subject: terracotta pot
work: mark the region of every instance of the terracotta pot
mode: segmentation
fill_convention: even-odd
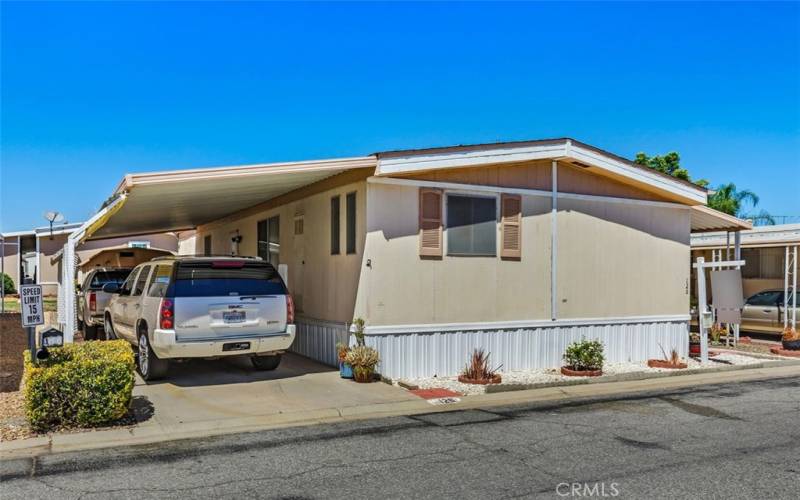
[[[501,383],[501,377],[499,374],[495,374],[491,379],[474,379],[468,378],[463,375],[458,375],[458,381],[467,384],[475,384],[484,385],[493,384],[497,384]]]
[[[674,364],[669,361],[658,359],[649,359],[647,362],[648,366],[652,368],[680,369],[684,369],[689,366],[685,363],[680,363]]]
[[[353,366],[353,373],[355,381],[361,383],[369,383],[373,381],[374,377],[374,368],[370,367],[357,366]]]
[[[603,375],[602,369],[596,370],[576,370],[569,367],[561,367],[561,374],[566,376],[585,377],[595,377]]]

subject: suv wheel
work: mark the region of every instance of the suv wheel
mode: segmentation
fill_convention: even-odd
[[[281,359],[281,354],[265,356],[252,356],[251,361],[253,365],[257,370],[261,370],[268,371],[275,370],[279,366]]]
[[[169,361],[158,358],[151,347],[146,332],[140,332],[137,357],[137,365],[142,378],[147,381],[156,380],[163,377],[167,372]]]

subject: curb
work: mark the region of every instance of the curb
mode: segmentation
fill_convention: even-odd
[[[774,361],[734,366],[721,366],[712,368],[688,370],[690,369],[662,372],[638,372],[610,375],[598,378],[594,377],[588,377],[571,380],[526,384],[507,384],[487,385],[486,394],[556,387],[619,382],[625,382],[674,377],[688,376],[755,369],[800,365],[800,361],[777,359],[773,356],[766,358]]]
[[[672,390],[696,386],[743,382],[773,378],[800,377],[800,361],[784,361],[733,367],[723,367],[688,373],[658,373],[643,377],[641,373],[616,375],[614,380],[577,380],[559,383],[530,384],[536,387],[516,386],[509,390],[465,397],[460,402],[435,406],[423,399],[406,401],[295,412],[166,426],[158,424],[133,427],[50,435],[0,443],[0,476],[6,466],[14,465],[12,461],[27,460],[47,455],[126,446],[151,445],[167,442],[312,425],[349,422],[367,419],[457,411],[540,402],[559,402],[596,397],[621,397],[661,390]],[[671,379],[661,385],[655,384],[659,379]]]

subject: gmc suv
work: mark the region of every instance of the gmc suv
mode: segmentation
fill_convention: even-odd
[[[103,291],[114,294],[105,309],[104,325],[107,339],[123,338],[136,347],[139,372],[145,380],[154,380],[166,375],[170,359],[191,358],[213,358],[236,355],[248,355],[256,369],[273,370],[279,365],[282,353],[289,349],[295,337],[294,306],[283,280],[273,266],[259,258],[237,257],[178,257],[158,258],[136,266],[122,285],[111,283],[104,286]]]

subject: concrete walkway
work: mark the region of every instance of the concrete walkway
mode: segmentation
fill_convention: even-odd
[[[236,394],[253,390],[253,382],[247,384],[238,377],[264,377],[265,374],[231,373],[231,382],[208,386],[181,386],[181,375],[171,382],[149,386],[138,385],[134,393],[153,398],[157,415],[133,427],[74,433],[54,434],[50,436],[0,443],[0,459],[18,458],[80,450],[144,444],[295,426],[341,422],[369,418],[421,414],[464,409],[516,404],[535,401],[552,401],[591,397],[634,394],[653,390],[682,388],[703,385],[800,376],[800,365],[693,374],[684,376],[525,390],[463,397],[459,402],[445,405],[433,405],[398,388],[379,383],[364,385],[338,379],[338,372],[323,371],[282,378],[275,372],[276,387],[263,390],[273,391],[268,399],[274,402],[281,391],[307,392],[308,398],[300,398],[283,407],[267,407],[263,405],[246,409],[236,406],[241,397]],[[198,387],[212,391],[211,399],[198,400],[200,393]],[[319,400],[320,395],[330,404],[325,408]]]

